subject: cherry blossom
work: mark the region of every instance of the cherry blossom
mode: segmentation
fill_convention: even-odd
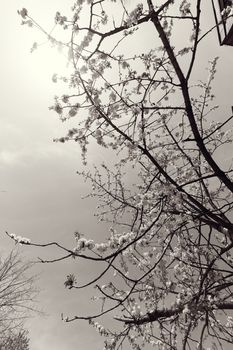
[[[157,1],[147,0],[140,2],[101,0],[77,0],[72,7],[73,14],[71,18],[57,11],[54,21],[70,33],[70,42],[63,45],[67,48],[67,59],[73,67],[70,77],[60,77],[56,74],[51,78],[55,82],[65,82],[64,95],[54,98],[54,104],[51,108],[64,123],[71,118],[78,122],[66,134],[56,138],[56,142],[74,142],[80,145],[84,169],[77,173],[90,183],[91,191],[87,197],[98,202],[96,218],[110,227],[97,242],[80,232],[75,233],[74,247],[66,247],[56,242],[41,245],[10,234],[11,238],[23,244],[52,247],[56,245],[61,251],[61,257],[42,261],[46,263],[72,258],[76,261],[83,259],[104,266],[101,273],[84,285],[71,274],[67,276],[65,286],[78,292],[87,287],[94,286],[93,298],[99,306],[99,311],[90,315],[72,315],[65,318],[66,323],[85,319],[100,335],[105,336],[104,350],[118,349],[123,345],[139,350],[146,346],[158,349],[207,349],[210,343],[219,344],[223,347],[232,342],[233,331],[231,313],[233,308],[232,293],[233,289],[232,266],[233,228],[230,216],[233,188],[231,162],[224,169],[220,166],[219,154],[225,152],[232,143],[232,114],[216,121],[216,115],[222,107],[216,105],[212,86],[217,73],[218,58],[211,58],[205,63],[206,75],[195,81],[194,69],[199,63],[196,55],[200,42],[206,41],[208,46],[208,35],[211,31],[205,24],[201,1]],[[88,159],[89,145],[95,145],[106,157],[106,163],[89,166]],[[112,331],[108,327],[107,315],[115,320],[117,326]],[[177,28],[183,28],[184,43],[180,44]],[[153,38],[145,49],[146,31]],[[28,11],[24,9],[18,12],[23,19],[27,19]],[[57,45],[61,40],[43,32]],[[233,12],[227,6],[223,15]]]

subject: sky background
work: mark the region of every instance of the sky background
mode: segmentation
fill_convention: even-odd
[[[54,73],[66,74],[70,71],[65,54],[47,44],[43,44],[35,52],[29,53],[34,41],[43,43],[44,39],[34,30],[20,25],[21,20],[16,11],[24,6],[49,31],[53,26],[53,19],[56,11],[68,8],[72,1],[62,0],[32,1],[7,0],[1,10],[0,31],[1,52],[0,61],[0,93],[1,98],[0,111],[0,213],[0,252],[7,252],[14,248],[14,243],[4,234],[6,230],[29,238],[33,241],[42,243],[55,240],[72,247],[74,246],[73,232],[80,229],[90,237],[98,238],[103,227],[97,224],[93,214],[95,204],[89,200],[82,202],[81,197],[88,192],[89,187],[76,175],[76,171],[82,169],[82,162],[78,145],[72,143],[62,144],[54,143],[52,139],[64,135],[68,125],[60,123],[56,115],[47,108],[53,104],[53,96],[65,93],[63,87],[53,83],[51,78]],[[66,324],[61,321],[60,314],[68,315],[92,313],[95,308],[94,303],[89,302],[90,291],[80,294],[66,290],[63,285],[67,274],[74,273],[84,281],[91,274],[97,272],[85,262],[71,262],[45,265],[37,264],[32,270],[39,275],[37,284],[41,291],[38,297],[38,308],[47,314],[43,316],[35,315],[26,325],[30,332],[30,350],[53,350],[102,349],[103,339],[83,321]],[[200,46],[199,61],[195,73],[198,81],[203,76],[208,59],[220,56],[217,77],[214,84],[217,103],[221,103],[221,115],[215,116],[222,120],[230,115],[232,102],[233,54],[233,47],[219,47],[216,32],[212,32],[207,41]],[[24,257],[36,260],[38,256],[43,258],[58,256],[58,252],[25,247],[20,249]],[[95,147],[90,147],[89,165],[96,161],[100,162],[104,156],[99,152],[95,152]],[[213,22],[212,6],[205,13],[206,26],[211,26]],[[219,160],[222,165],[229,159],[231,151],[229,150]]]

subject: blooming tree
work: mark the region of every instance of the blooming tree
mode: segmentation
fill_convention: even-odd
[[[54,22],[63,28],[69,39],[63,43],[44,31],[51,43],[64,46],[73,68],[71,76],[63,78],[54,73],[53,82],[64,81],[68,86],[64,95],[56,98],[52,108],[63,122],[74,117],[77,125],[55,141],[62,142],[74,141],[80,145],[84,164],[88,164],[88,144],[95,142],[110,157],[116,160],[113,168],[103,163],[92,171],[88,170],[80,173],[92,186],[90,196],[99,201],[97,214],[100,220],[108,222],[110,227],[102,242],[95,242],[79,232],[75,233],[75,246],[71,248],[63,246],[56,242],[43,244],[47,246],[55,245],[61,249],[62,255],[54,261],[72,258],[77,260],[84,259],[104,265],[100,274],[84,285],[71,274],[67,276],[65,287],[82,292],[83,288],[94,286],[96,298],[100,305],[98,314],[68,316],[63,320],[70,322],[85,319],[105,337],[104,350],[118,349],[125,343],[138,350],[145,346],[153,346],[157,349],[221,349],[232,343],[233,335],[233,275],[232,270],[233,226],[231,218],[233,184],[230,164],[220,168],[217,156],[231,144],[232,136],[230,126],[233,116],[215,122],[216,110],[212,85],[216,71],[217,58],[208,62],[208,77],[195,83],[195,71],[199,45],[208,40],[208,34],[214,29],[202,27],[202,1],[146,0],[140,2],[121,0],[76,0],[73,5],[71,18],[57,11]],[[26,8],[18,12],[23,18],[23,24],[39,27]],[[104,323],[105,317],[113,317],[116,326],[110,329]],[[25,239],[11,236],[23,244],[42,246]],[[225,16],[232,16],[232,11],[228,7]]]

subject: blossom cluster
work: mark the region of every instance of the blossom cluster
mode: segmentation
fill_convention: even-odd
[[[108,335],[108,333],[104,326],[100,324],[97,322],[95,322],[91,319],[89,319],[89,325],[93,326],[100,334],[101,335],[109,336]]]
[[[63,16],[59,13],[61,12],[56,12],[55,19],[55,23],[59,24],[64,26],[65,22],[67,21],[67,17],[65,16]],[[63,27],[65,28],[67,27]]]
[[[228,5],[226,8],[225,7],[221,13],[222,16],[224,17],[228,17],[233,16],[233,3],[232,5]]]
[[[92,250],[94,249],[99,252],[102,253],[106,251],[110,248],[111,249],[115,249],[121,247],[125,244],[130,243],[135,239],[135,233],[131,232],[126,232],[128,233],[117,234],[111,235],[107,242],[100,243],[96,243],[92,240],[87,239],[83,237],[77,237],[76,242],[77,240],[77,244],[74,249],[74,253],[78,253],[83,250],[87,249]]]
[[[231,328],[233,331],[233,317],[231,316],[227,316],[227,321],[226,326],[227,328]]]
[[[138,4],[136,8],[130,13],[128,19],[127,17],[126,23],[127,27],[130,27],[138,23],[138,21],[142,14],[143,10],[143,4]]]
[[[31,243],[30,239],[24,237],[18,236],[14,234],[9,234],[10,237],[15,240],[16,243],[25,244],[29,244]]]
[[[77,253],[81,251],[82,250],[89,249],[91,250],[95,248],[95,245],[93,240],[88,240],[85,238],[82,237],[77,240],[77,244],[75,248],[74,247],[74,252]]]
[[[191,5],[189,2],[183,1],[179,8],[180,11],[183,16],[185,16],[189,14],[190,13],[190,9]]]
[[[140,318],[142,315],[142,313],[140,305],[136,303],[135,302],[130,311],[131,315],[135,318]]]

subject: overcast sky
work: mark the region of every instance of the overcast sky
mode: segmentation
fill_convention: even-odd
[[[32,29],[21,27],[17,9],[25,7],[50,31],[55,12],[63,8],[73,1],[61,0],[33,1],[7,0],[1,10],[0,32],[1,40],[0,73],[1,78],[0,131],[0,204],[1,251],[9,251],[15,246],[4,234],[5,230],[24,236],[40,243],[55,240],[72,247],[74,230],[80,230],[95,238],[102,228],[96,225],[92,212],[94,204],[90,202],[81,202],[81,196],[87,192],[88,188],[75,173],[82,168],[79,148],[75,143],[59,144],[52,141],[54,137],[63,136],[67,127],[58,120],[57,115],[47,109],[53,102],[53,95],[66,92],[51,80],[53,73],[68,73],[67,60],[64,54],[46,44],[40,46],[38,50],[31,54],[30,49],[34,41],[43,42],[42,38]],[[65,276],[69,273],[74,273],[85,279],[87,264],[70,262],[53,265],[39,265],[33,269],[40,275],[38,284],[41,290],[38,307],[48,314],[40,318],[37,314],[27,325],[30,332],[31,350],[53,350],[102,349],[103,339],[84,322],[65,324],[61,321],[60,312],[69,315],[91,313],[92,306],[87,299],[88,291],[81,295],[64,289]],[[230,115],[230,106],[229,102],[232,97],[232,89],[229,77],[233,77],[233,48],[227,47],[219,48],[216,33],[212,33],[208,40],[208,47],[202,46],[200,50],[200,66],[196,68],[197,80],[203,73],[206,62],[216,56],[220,56],[219,69],[215,85],[216,94],[222,105],[221,119]],[[24,256],[30,258],[44,257],[57,253],[26,248],[21,250]],[[89,159],[90,163],[101,159],[101,153],[96,154],[92,147]],[[205,18],[209,25],[213,22],[211,5],[209,12]],[[220,160],[224,165],[224,157]],[[230,152],[225,157],[229,157]]]

